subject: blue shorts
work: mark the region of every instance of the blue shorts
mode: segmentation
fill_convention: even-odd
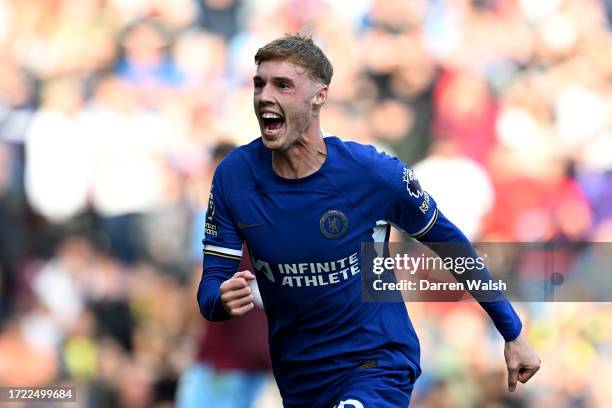
[[[339,375],[331,381],[320,385],[320,389],[305,396],[305,401],[283,401],[283,408],[407,408],[410,402],[414,385],[421,372],[420,367],[411,361],[402,353],[392,348],[379,350],[367,356],[360,355],[352,358],[356,364],[344,373],[338,373]]]
[[[343,388],[328,407],[331,408],[407,408],[410,402],[412,392],[414,385],[414,379],[408,375],[405,371],[399,372],[395,372],[382,369],[367,369],[367,373],[348,379]]]

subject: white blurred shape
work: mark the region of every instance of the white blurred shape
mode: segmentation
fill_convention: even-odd
[[[84,303],[80,289],[71,275],[56,261],[49,261],[36,276],[32,284],[32,288],[34,293],[41,303],[46,306],[57,321],[67,324],[76,321],[84,306]]]
[[[564,87],[560,92],[555,102],[555,114],[557,121],[557,130],[563,142],[568,146],[576,146],[585,142],[587,138],[592,137],[601,129],[606,119],[606,110],[605,103],[600,95],[583,86],[575,84],[571,84]]]
[[[520,6],[524,14],[529,21],[533,21],[538,20],[552,14],[559,9],[564,2],[564,0],[519,0]]]
[[[42,109],[34,117],[30,128],[25,139],[26,155],[25,188],[28,200],[34,209],[48,219],[55,221],[62,221],[76,214],[83,209],[86,205],[91,165],[90,151],[84,136],[79,127],[78,119],[67,116],[55,111]]]
[[[612,130],[607,130],[598,134],[595,138],[588,142],[583,151],[583,161],[590,167],[599,170],[612,170]]]
[[[95,108],[86,110],[84,129],[87,133],[95,152],[94,170],[92,180],[92,199],[94,208],[105,216],[114,216],[131,213],[142,213],[153,209],[161,202],[163,193],[162,188],[163,171],[162,160],[168,126],[158,115],[143,112],[119,113],[104,109]]]
[[[451,221],[458,226],[467,237],[471,239],[475,238],[479,231],[483,216],[492,208],[494,197],[494,191],[489,177],[483,168],[473,160],[459,156],[451,157],[431,156],[416,164],[413,168],[417,175],[423,188],[431,194],[440,209],[447,217]]]
[[[567,15],[557,13],[545,20],[540,27],[540,33],[544,41],[553,49],[561,51],[567,51],[574,45],[578,38],[578,30],[574,21]]]
[[[559,149],[557,140],[551,137],[549,128],[544,124],[538,122],[534,116],[526,110],[518,107],[508,107],[501,111],[496,122],[496,133],[501,145],[507,148],[512,156],[513,172],[534,176],[541,176],[547,172],[548,164],[558,155]]]
[[[374,0],[352,0],[348,8],[345,0],[328,0],[328,2],[334,10],[334,13],[348,19],[355,28],[362,22],[364,18],[367,14]]]
[[[54,320],[50,316],[37,312],[26,314],[21,321],[21,327],[24,337],[28,343],[39,350],[48,351],[57,350],[63,337],[63,333],[61,329]]]
[[[9,8],[8,2],[0,1],[0,42],[3,42],[7,40],[11,31],[12,26],[11,15]]]
[[[538,135],[538,127],[532,115],[520,108],[510,108],[502,111],[499,116],[496,122],[496,130],[499,141],[504,145],[510,148],[515,149],[521,148],[537,139]]]

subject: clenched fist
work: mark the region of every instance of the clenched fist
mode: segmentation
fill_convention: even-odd
[[[255,280],[255,276],[250,271],[246,270],[237,272],[229,279],[222,283],[220,287],[221,299],[224,309],[233,317],[238,317],[243,315],[249,311],[254,307],[253,298],[249,285],[249,281]]]
[[[518,338],[510,342],[506,342],[504,351],[508,372],[508,389],[512,392],[516,390],[517,380],[525,384],[540,368],[541,364],[541,360],[521,334]]]

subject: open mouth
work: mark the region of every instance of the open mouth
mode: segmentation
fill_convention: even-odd
[[[264,134],[268,136],[272,136],[276,134],[280,131],[284,124],[285,120],[283,116],[279,114],[271,112],[265,112],[261,114],[263,126]]]

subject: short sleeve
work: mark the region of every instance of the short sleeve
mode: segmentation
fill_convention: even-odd
[[[242,239],[232,218],[223,186],[223,169],[222,164],[217,167],[214,175],[208,203],[204,229],[203,250],[205,255],[211,255],[239,260],[242,259]]]
[[[407,233],[414,238],[419,238],[425,235],[435,223],[438,216],[438,210],[434,199],[422,188],[414,171],[398,159],[381,153],[379,170],[384,182],[389,198],[386,211],[387,220]]]

